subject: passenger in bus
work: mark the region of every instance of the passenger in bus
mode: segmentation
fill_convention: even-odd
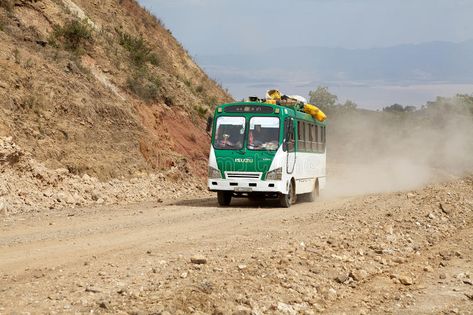
[[[249,132],[248,144],[250,149],[258,149],[273,150],[277,149],[278,145],[278,128],[262,128],[261,125],[255,125],[254,129]]]
[[[250,130],[249,132],[249,136],[248,143],[250,148],[255,148],[261,145],[262,144],[261,137],[261,125],[255,125],[254,129]]]

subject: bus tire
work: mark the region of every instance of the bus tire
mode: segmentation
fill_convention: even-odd
[[[308,202],[312,202],[316,200],[318,198],[320,193],[319,188],[319,183],[318,179],[316,179],[313,190],[309,193],[305,195]]]
[[[294,203],[295,203],[296,194],[295,193],[295,187],[292,180],[291,181],[289,185],[288,194],[280,194],[279,199],[279,200],[281,207],[288,208]]]
[[[229,206],[232,198],[232,193],[230,192],[223,191],[219,191],[218,193],[217,191],[217,196],[218,204],[221,206]]]

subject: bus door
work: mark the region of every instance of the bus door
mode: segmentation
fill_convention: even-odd
[[[284,149],[287,153],[286,166],[286,170],[287,174],[292,174],[294,170],[296,160],[295,143],[294,122],[293,118],[286,118],[284,125]]]

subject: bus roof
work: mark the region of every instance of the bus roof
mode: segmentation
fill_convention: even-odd
[[[317,120],[311,115],[306,113],[301,110],[297,110],[297,105],[293,106],[280,105],[261,102],[232,102],[234,103],[229,103],[218,105],[216,108],[216,113],[219,113],[217,108],[222,108],[223,113],[223,109],[230,106],[259,106],[270,107],[274,109],[279,108],[284,115],[306,121],[314,122],[319,125],[326,126],[326,122],[322,122]],[[246,112],[242,111],[241,114],[250,114],[253,112]]]

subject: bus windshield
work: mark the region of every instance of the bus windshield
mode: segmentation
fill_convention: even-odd
[[[245,131],[245,117],[234,117],[222,116],[217,118],[216,125],[216,129],[214,141],[214,148],[219,149],[229,149],[238,150],[243,148],[244,139]]]
[[[279,145],[279,118],[275,117],[251,117],[249,126],[248,143],[248,148],[254,150],[266,150],[273,151],[278,149]]]

